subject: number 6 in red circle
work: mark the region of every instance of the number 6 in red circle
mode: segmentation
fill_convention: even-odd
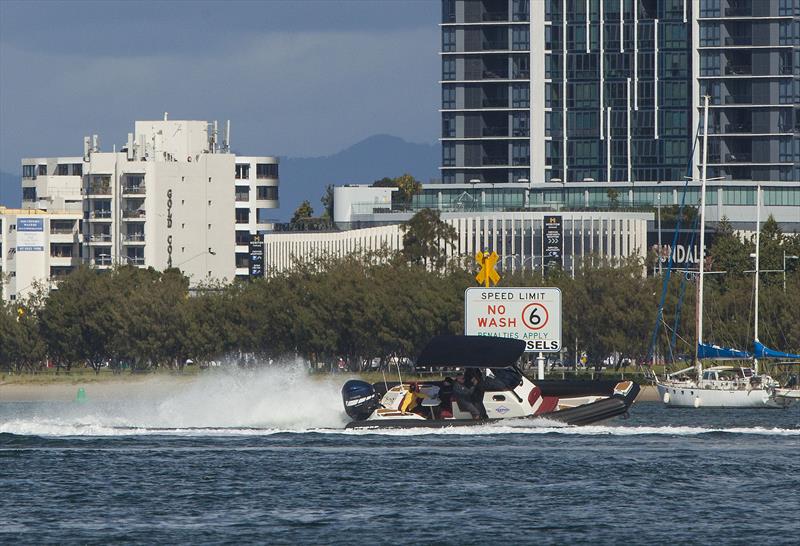
[[[526,327],[532,330],[540,330],[546,325],[549,319],[549,314],[546,307],[539,303],[530,303],[522,310],[522,320]]]

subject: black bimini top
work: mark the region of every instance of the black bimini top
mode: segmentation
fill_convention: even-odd
[[[465,367],[498,368],[513,366],[524,352],[526,344],[522,340],[506,338],[482,336],[457,336],[443,335],[433,338],[422,351],[416,363],[416,367]]]

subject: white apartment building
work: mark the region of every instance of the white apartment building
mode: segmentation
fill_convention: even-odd
[[[267,211],[278,207],[278,158],[269,156],[238,157],[230,151],[230,124],[220,140],[217,122],[168,120],[166,113],[163,121],[137,121],[125,144],[110,151],[101,151],[98,136],[85,137],[82,157],[22,159],[23,207],[42,211],[57,210],[78,211],[82,216],[81,262],[100,268],[109,268],[117,264],[127,264],[161,270],[177,266],[189,277],[192,285],[213,279],[223,281],[248,275],[248,246],[251,235],[271,229],[266,217]]]
[[[12,301],[23,298],[31,293],[40,285],[49,288],[51,284],[66,275],[79,265],[82,236],[80,231],[81,215],[80,211],[45,211],[18,209],[8,209],[0,206],[0,295],[4,301]]]

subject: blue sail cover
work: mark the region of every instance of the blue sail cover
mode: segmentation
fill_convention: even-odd
[[[720,360],[733,359],[740,360],[749,359],[753,357],[751,353],[731,348],[719,347],[721,346],[700,343],[698,346],[698,358],[703,359],[709,359]]]
[[[800,355],[782,352],[770,349],[758,341],[754,341],[755,355],[758,358],[794,359],[800,360]]]

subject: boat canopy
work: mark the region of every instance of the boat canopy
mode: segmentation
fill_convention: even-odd
[[[700,343],[698,346],[698,358],[702,359],[725,360],[730,359],[739,360],[750,359],[754,356],[749,352],[715,345]]]
[[[800,355],[798,354],[787,353],[770,349],[758,341],[754,341],[755,357],[760,358],[794,359],[800,359]]]
[[[416,367],[462,367],[503,368],[513,366],[524,352],[526,344],[522,340],[506,338],[483,336],[463,336],[441,335],[433,338],[422,351],[416,363]]]

